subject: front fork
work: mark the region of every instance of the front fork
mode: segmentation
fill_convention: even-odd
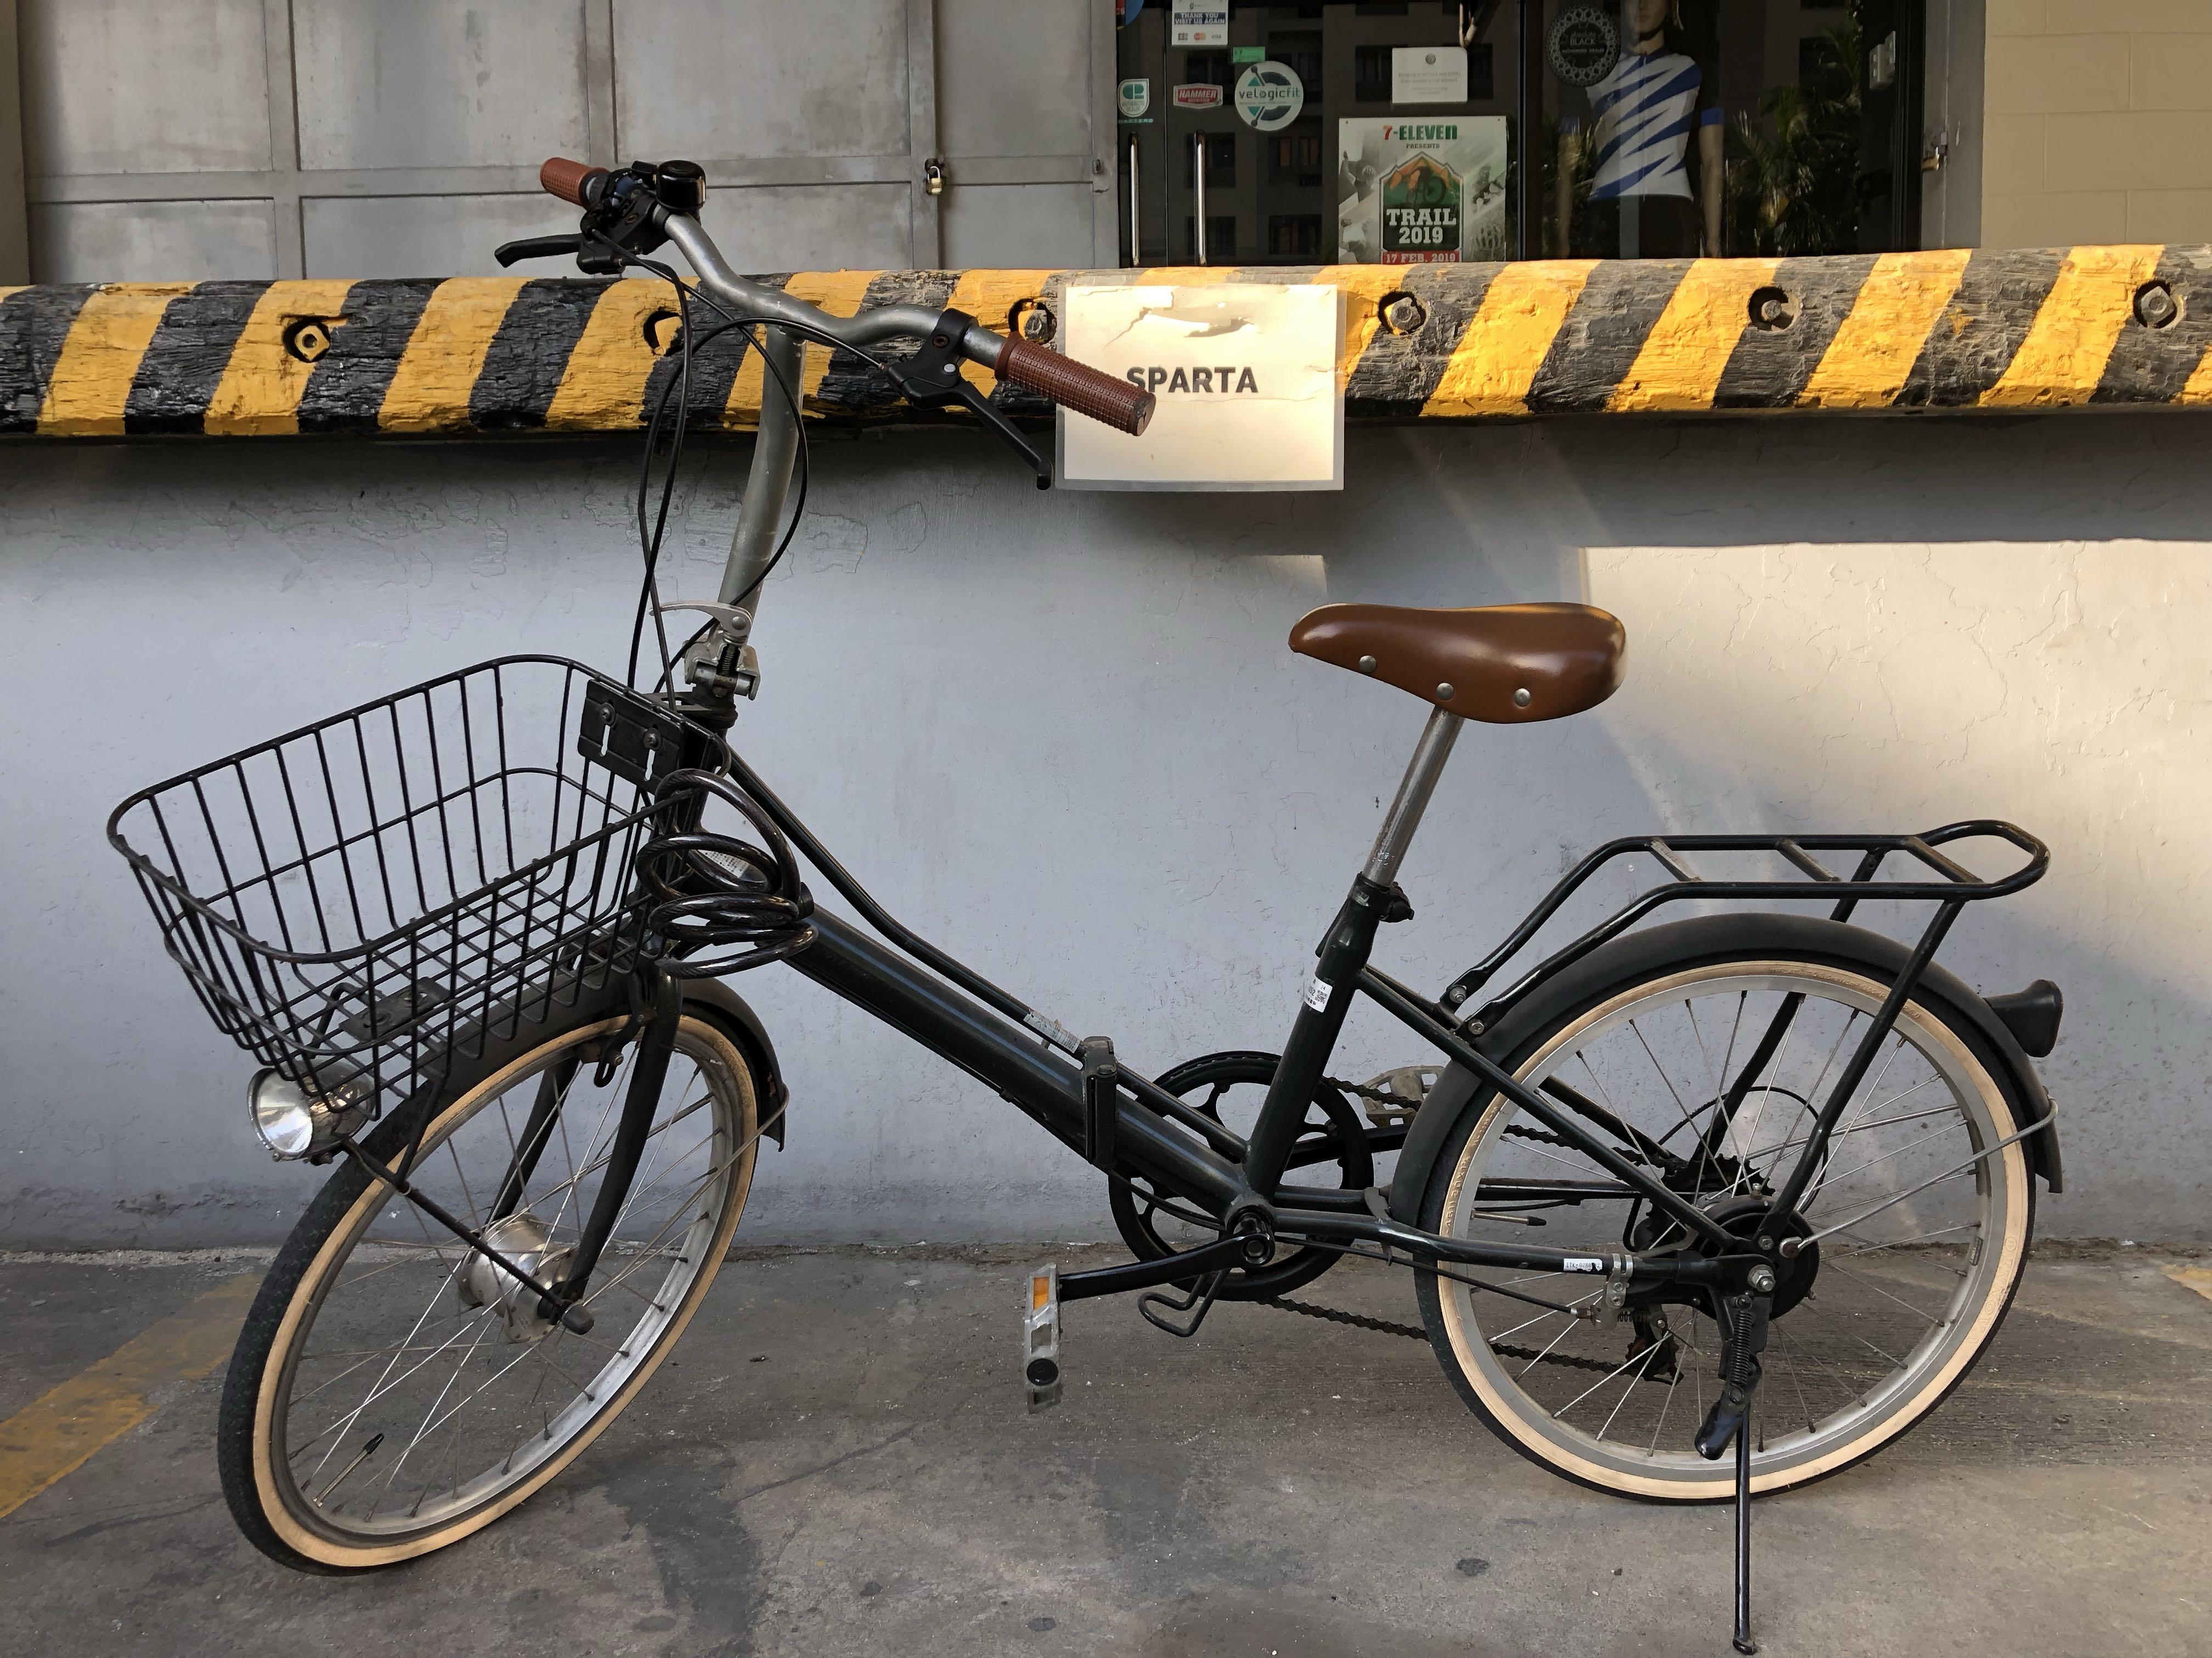
[[[520,1206],[523,1187],[545,1149],[580,1060],[563,1061],[543,1077],[530,1119],[495,1198],[492,1212],[483,1227],[473,1227],[412,1184],[407,1166],[387,1167],[351,1135],[342,1137],[338,1146],[372,1178],[389,1187],[423,1214],[479,1253],[516,1283],[539,1289],[538,1315],[578,1333],[588,1333],[594,1321],[583,1300],[589,1278],[622,1217],[658,1108],[683,1010],[680,982],[649,965],[641,970],[639,987],[649,1007],[613,1141],[606,1157],[602,1185],[562,1281],[548,1287],[489,1238],[489,1233]]]
[[[557,1318],[560,1309],[581,1301],[587,1282],[623,1212],[661,1096],[682,1012],[681,982],[657,968],[643,969],[641,987],[652,1005],[647,1023],[640,1036],[620,1118],[607,1157],[600,1187],[565,1276],[541,1301],[541,1313]]]

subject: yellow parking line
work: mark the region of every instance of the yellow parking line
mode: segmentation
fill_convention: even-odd
[[[2209,1300],[2212,1300],[2212,1267],[2184,1266],[2171,1264],[2162,1266],[2163,1272],[2175,1281],[2194,1291]]]
[[[0,1517],[3,1517],[81,1466],[100,1448],[136,1426],[153,1412],[153,1393],[166,1385],[198,1379],[216,1370],[228,1354],[259,1279],[256,1274],[230,1277],[180,1311],[155,1323],[108,1356],[0,1423]]]

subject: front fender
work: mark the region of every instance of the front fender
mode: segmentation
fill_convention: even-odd
[[[763,1132],[781,1148],[785,1145],[786,1111],[789,1095],[774,1048],[759,1018],[747,1003],[722,980],[706,978],[684,981],[683,992],[687,1008],[719,1022],[738,1043],[754,1072],[767,1121]]]

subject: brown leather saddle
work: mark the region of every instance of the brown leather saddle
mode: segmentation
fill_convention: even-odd
[[[1572,603],[1539,603],[1459,609],[1429,609],[1360,604],[1331,604],[1310,611],[1294,625],[1288,641],[1294,653],[1367,674],[1461,717],[1492,723],[1518,723],[1561,718],[1595,707],[1612,695],[1622,681],[1626,631],[1618,619],[1602,610]]]

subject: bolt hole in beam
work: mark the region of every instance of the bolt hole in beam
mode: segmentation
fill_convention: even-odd
[[[1766,331],[1781,331],[1791,327],[1799,312],[1796,297],[1778,286],[1769,284],[1756,288],[1748,297],[1748,317],[1751,326]]]
[[[1007,329],[1023,337],[1039,344],[1049,343],[1057,332],[1055,314],[1046,302],[1032,297],[1025,297],[1015,301],[1007,316]]]
[[[2147,329],[2160,330],[2172,326],[2181,319],[2182,310],[2180,301],[2166,282],[2154,279],[2136,288],[2133,301],[2133,313],[2136,320]]]
[[[681,331],[681,317],[676,311],[663,308],[653,311],[644,318],[641,326],[643,338],[655,355],[665,355],[675,345]]]
[[[1377,311],[1382,325],[1387,331],[1399,335],[1408,335],[1419,330],[1426,321],[1426,310],[1419,301],[1408,292],[1401,289],[1384,296],[1378,303]]]
[[[343,319],[307,317],[292,319],[284,325],[282,333],[283,347],[292,358],[303,362],[314,362],[327,353],[331,346],[333,331]]]

